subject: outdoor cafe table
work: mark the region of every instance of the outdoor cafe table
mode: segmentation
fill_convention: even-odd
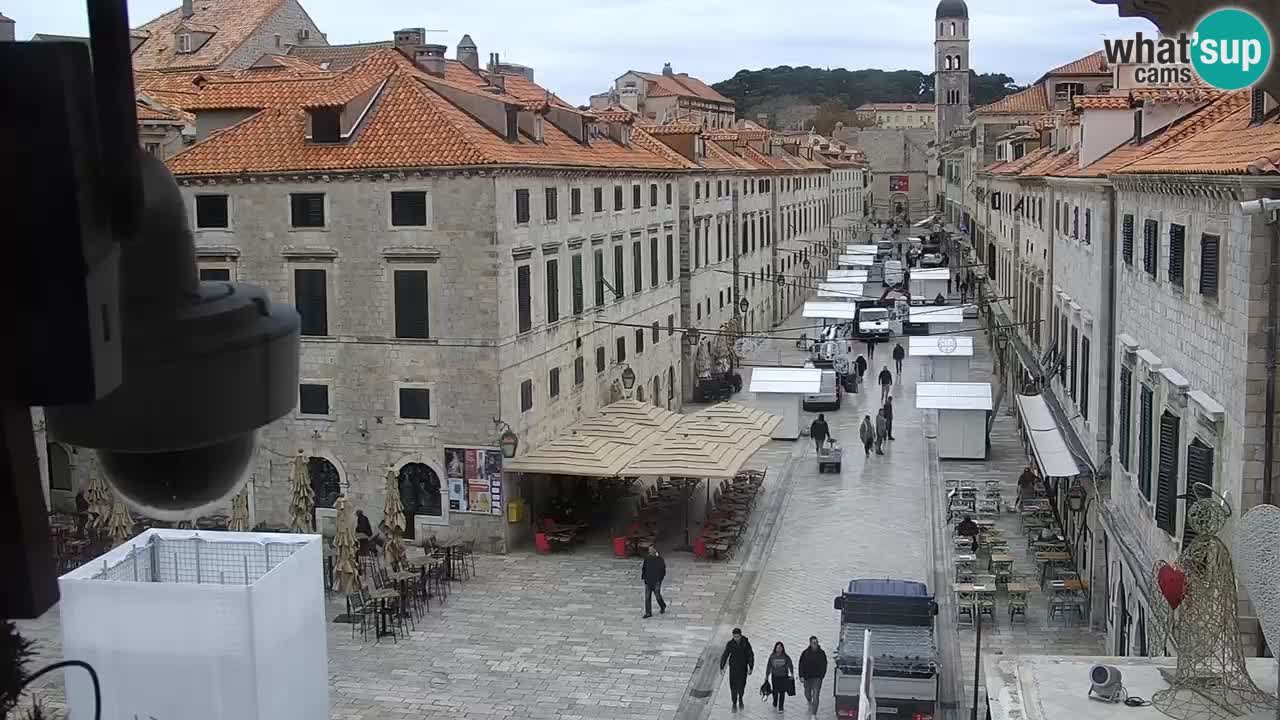
[[[1056,562],[1066,562],[1071,560],[1071,555],[1067,552],[1036,552],[1035,559],[1041,568],[1041,586],[1044,583],[1049,565]]]
[[[375,632],[375,638],[380,638],[387,635],[393,635],[395,631],[388,629],[388,619],[389,607],[393,607],[399,612],[399,605],[400,593],[395,590],[385,588],[371,591],[368,596],[370,600],[378,602],[378,617]],[[389,606],[388,601],[395,601],[395,605]]]
[[[971,583],[954,583],[953,588],[954,592],[959,593],[991,594],[994,595],[997,589],[994,585],[978,585]]]
[[[989,559],[988,568],[994,572],[994,568],[997,563],[1007,563],[1010,567],[1010,571],[1014,559],[1012,555],[1000,553],[992,553]]]
[[[1035,589],[1034,587],[1020,582],[1012,582],[1007,584],[1006,589],[1011,594],[1021,593],[1022,594],[1028,594]]]

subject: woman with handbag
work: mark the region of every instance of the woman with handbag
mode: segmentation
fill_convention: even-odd
[[[784,709],[786,695],[794,695],[794,666],[792,660],[786,652],[783,642],[777,642],[767,662],[767,671],[770,677],[772,693],[772,700],[774,708],[780,712]]]

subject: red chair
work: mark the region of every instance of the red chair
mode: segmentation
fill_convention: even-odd
[[[706,559],[707,553],[706,541],[703,537],[699,536],[692,541],[692,551],[695,556],[699,558]]]
[[[546,533],[541,532],[537,532],[534,534],[535,546],[536,551],[543,554],[548,554],[552,552],[552,548],[550,542]]]
[[[613,550],[616,558],[625,558],[628,554],[628,549],[627,547],[628,541],[627,537],[616,537],[612,538]]]

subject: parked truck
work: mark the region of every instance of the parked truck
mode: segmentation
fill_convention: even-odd
[[[843,718],[858,717],[865,631],[871,631],[874,699],[877,717],[911,720],[933,720],[937,710],[940,675],[934,628],[937,606],[924,583],[897,579],[853,579],[843,593],[834,599],[834,607],[841,612],[841,630],[835,653],[834,693],[837,716]]]

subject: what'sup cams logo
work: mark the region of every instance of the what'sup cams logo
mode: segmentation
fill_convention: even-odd
[[[1224,90],[1237,90],[1252,86],[1266,73],[1273,59],[1273,46],[1271,34],[1259,18],[1249,11],[1236,8],[1223,8],[1209,13],[1199,21],[1191,34],[1182,33],[1175,36],[1151,38],[1137,32],[1134,38],[1104,39],[1104,53],[1109,64],[1136,64],[1134,82],[1146,85],[1184,85],[1194,82],[1194,73],[1211,86]]]

